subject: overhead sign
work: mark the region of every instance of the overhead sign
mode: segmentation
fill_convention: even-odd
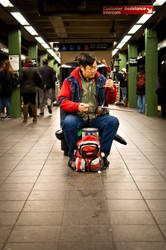
[[[103,9],[103,15],[110,15],[127,14],[153,14],[153,6],[104,6]]]
[[[111,50],[112,48],[112,43],[58,43],[60,44],[54,43],[54,48],[59,51],[83,51],[94,50],[92,51],[99,50]]]

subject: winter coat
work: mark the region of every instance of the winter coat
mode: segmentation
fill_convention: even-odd
[[[10,97],[12,92],[12,91],[18,83],[16,77],[12,75],[13,74],[5,69],[4,69],[0,71],[0,96],[3,97]]]
[[[34,68],[32,64],[25,64],[24,67],[23,67],[19,77],[20,85],[21,94],[22,93],[35,93],[36,91],[36,87],[40,87],[42,83],[42,81],[39,73],[37,69],[35,68]]]
[[[64,81],[59,95],[57,101],[60,106],[65,113],[63,114],[63,118],[65,117],[67,113],[74,113],[78,112],[78,107],[81,102],[82,98],[82,86],[80,76],[79,74],[80,68],[78,67],[72,71],[69,77],[67,77]],[[104,104],[106,100],[105,95],[105,90],[104,85],[107,79],[101,74],[97,71],[95,78],[96,90],[96,94],[97,106],[100,106]],[[115,85],[115,90],[114,95],[116,95],[116,87]]]
[[[40,74],[42,78],[42,82],[44,86],[45,89],[55,88],[56,72],[52,69],[54,68],[52,68],[47,65],[44,65],[38,68]]]

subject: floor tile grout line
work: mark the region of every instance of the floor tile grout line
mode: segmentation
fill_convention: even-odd
[[[17,222],[20,217],[23,210],[26,204],[26,203],[32,192],[34,187],[35,186],[38,179],[41,173],[48,158],[50,153],[51,152],[54,145],[53,144],[46,158],[46,160],[45,160],[41,169],[39,172],[40,173],[36,176],[38,176],[35,181],[33,185],[32,186],[31,191],[30,191],[28,196],[26,198],[22,207],[22,208],[18,214],[18,215],[15,222],[11,228],[10,232],[7,238],[6,239],[6,240],[3,245],[1,250],[3,250],[6,246],[11,235],[14,229],[14,226],[15,228]],[[47,127],[46,131],[48,129]],[[39,141],[39,140],[40,139],[36,140]]]
[[[130,175],[133,180],[133,181],[135,184],[140,194],[148,209],[155,223],[155,225],[156,225],[164,240],[166,241],[166,237],[162,231],[158,223],[157,222],[157,221],[150,208],[140,189],[132,175],[132,172],[131,174],[130,170],[127,165],[122,155],[119,151],[117,147],[116,147],[126,167]]]

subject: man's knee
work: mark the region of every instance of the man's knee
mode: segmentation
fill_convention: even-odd
[[[113,116],[108,116],[107,121],[106,119],[107,124],[107,128],[108,126],[111,130],[111,128],[115,128],[115,129],[119,127],[119,122],[118,118],[117,118]]]
[[[76,127],[77,123],[77,122],[75,117],[71,115],[67,115],[64,120],[64,129],[70,130],[72,127],[72,129]]]

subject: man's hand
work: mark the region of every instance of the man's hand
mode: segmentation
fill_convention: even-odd
[[[110,89],[114,90],[114,84],[113,80],[109,79],[107,80],[106,81],[104,87],[110,88]]]
[[[79,112],[86,112],[88,110],[89,104],[84,103],[80,103],[78,107]]]

